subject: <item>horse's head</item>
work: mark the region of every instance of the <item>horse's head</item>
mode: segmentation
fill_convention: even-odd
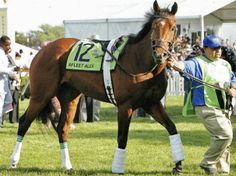
[[[173,44],[175,40],[176,36],[176,24],[175,15],[177,11],[178,7],[177,3],[175,2],[172,7],[171,10],[167,9],[160,9],[160,8],[156,0],[155,0],[153,4],[154,15],[153,18],[151,35],[152,53],[154,59],[163,62],[163,59],[159,59],[168,52],[170,48]]]

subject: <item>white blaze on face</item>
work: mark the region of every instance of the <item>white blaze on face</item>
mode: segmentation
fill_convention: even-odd
[[[160,24],[162,27],[165,25],[165,21],[161,21]]]

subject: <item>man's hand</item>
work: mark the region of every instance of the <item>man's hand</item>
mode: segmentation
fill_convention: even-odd
[[[171,56],[172,57],[167,58],[166,63],[167,61],[167,66],[172,68],[175,64],[176,66],[176,62],[177,62],[175,58]]]
[[[235,88],[231,88],[227,90],[227,94],[233,97],[236,97],[236,89]]]
[[[20,71],[20,67],[16,66],[15,68],[14,66],[14,71],[19,72]]]
[[[184,65],[183,61],[178,61],[178,59],[176,55],[173,55],[166,60],[167,64],[167,66],[168,66],[172,68],[177,71],[180,71],[184,69]]]

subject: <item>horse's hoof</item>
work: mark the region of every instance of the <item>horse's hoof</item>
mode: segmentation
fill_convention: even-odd
[[[10,169],[16,169],[17,167],[15,164],[11,164],[9,168]]]
[[[70,175],[74,174],[74,170],[72,168],[65,171],[68,175]]]
[[[119,169],[115,168],[117,169],[113,168],[112,169],[112,173],[115,174],[124,175],[125,173],[124,169]]]
[[[112,172],[112,174],[124,175],[126,173],[122,172]]]
[[[182,173],[182,168],[178,168],[176,167],[172,169],[172,173],[173,175],[177,175],[181,173]]]

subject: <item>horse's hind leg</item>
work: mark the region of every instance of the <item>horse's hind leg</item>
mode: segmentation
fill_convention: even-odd
[[[10,168],[16,168],[17,163],[19,162],[21,149],[22,145],[23,138],[25,135],[31,124],[35,119],[39,113],[42,109],[45,104],[44,105],[44,101],[36,101],[31,99],[29,105],[28,109],[26,111],[21,117],[19,121],[19,123],[17,135],[17,140],[16,145],[12,154],[10,158]]]
[[[68,147],[67,143],[68,133],[70,126],[73,121],[76,111],[80,96],[80,94],[78,97],[78,91],[75,90],[70,88],[68,85],[64,84],[60,89],[60,91],[58,95],[58,98],[61,104],[61,112],[58,125],[57,128],[58,135],[60,146],[61,155],[61,159],[62,167],[67,170],[71,170],[72,169],[72,165],[70,160]]]
[[[152,106],[146,107],[144,107],[145,111],[151,115],[154,119],[167,129],[168,132],[170,136],[169,137],[172,152],[172,156],[174,163],[175,161],[176,166],[172,171],[173,174],[176,174],[182,171],[181,161],[184,160],[184,155],[183,148],[180,136],[178,133],[175,125],[168,116],[163,107],[160,101],[159,103]]]
[[[124,167],[126,154],[126,150],[125,150],[127,143],[129,129],[132,113],[133,112],[131,108],[127,108],[122,106],[119,106],[118,109],[118,134],[117,138],[118,144],[118,148],[117,148],[115,153],[114,158],[112,165],[112,172],[114,173],[123,174],[125,171]]]

